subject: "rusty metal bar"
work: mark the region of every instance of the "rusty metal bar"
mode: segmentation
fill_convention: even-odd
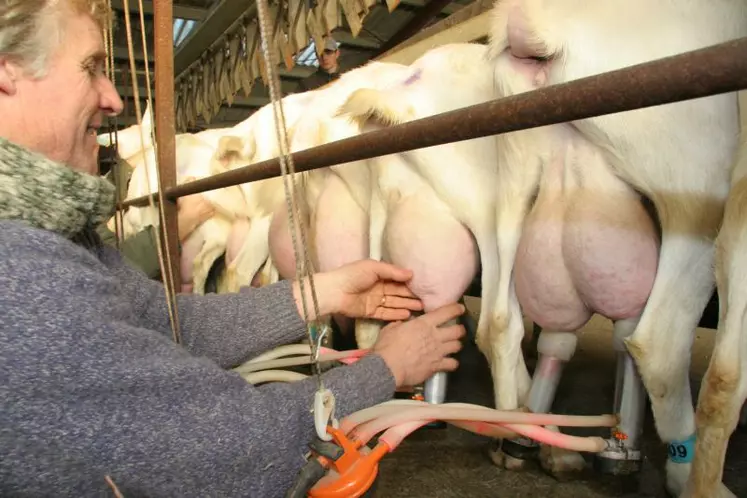
[[[173,13],[171,0],[160,0],[154,3],[155,98],[154,117],[159,170],[162,187],[166,193],[176,186],[175,136],[174,75],[173,34]],[[179,259],[178,226],[176,198],[165,196],[163,228],[163,249],[171,255],[170,261],[177,292],[181,281]],[[162,280],[168,285],[166,275],[162,275]]]
[[[416,149],[642,108],[741,90],[747,88],[747,37],[710,47],[504,98],[367,133],[294,153],[295,170],[299,172]],[[279,160],[275,158],[166,190],[166,197],[174,198],[259,180],[280,176]],[[122,206],[146,205],[148,196],[124,202]]]

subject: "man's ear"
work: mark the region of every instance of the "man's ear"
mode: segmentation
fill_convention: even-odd
[[[16,92],[16,82],[20,74],[20,70],[18,66],[7,58],[0,56],[0,93],[10,96],[14,95]]]

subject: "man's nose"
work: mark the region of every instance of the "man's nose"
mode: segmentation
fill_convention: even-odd
[[[123,110],[123,103],[116,89],[111,81],[106,78],[102,78],[102,83],[100,107],[105,113],[111,116],[119,115]]]

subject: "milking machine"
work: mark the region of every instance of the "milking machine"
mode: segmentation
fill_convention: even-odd
[[[575,352],[577,341],[576,333],[560,332],[552,332],[543,329],[538,336],[537,347],[539,359],[533,375],[531,387],[527,397],[526,408],[533,413],[548,413],[551,408],[564,366],[572,357]],[[501,449],[507,457],[522,460],[528,459],[536,456],[539,449],[538,443],[531,439],[524,437],[502,440]]]
[[[448,383],[448,376],[447,372],[438,372],[425,381],[422,388],[422,397],[424,401],[434,404],[440,404],[445,402]],[[476,329],[476,325],[474,319],[469,313],[465,313],[461,318],[444,323],[444,327],[455,325],[459,322],[464,326],[468,337],[474,337]],[[463,300],[459,301],[464,304]]]
[[[425,400],[407,399],[396,399],[356,412],[339,421],[334,417],[334,396],[327,390],[316,396],[314,411],[317,435],[310,444],[306,463],[286,498],[310,497],[321,498],[365,496],[375,481],[379,462],[385,455],[395,450],[406,436],[424,426],[439,421],[488,437],[516,440],[520,438],[576,451],[599,453],[614,451],[616,442],[597,437],[580,437],[554,432],[543,427],[547,425],[562,427],[619,427],[619,419],[616,415],[577,416],[497,410],[478,405],[462,403],[431,403]],[[252,384],[274,381],[290,382],[307,377],[302,373],[277,370],[284,367],[334,361],[350,364],[369,353],[366,349],[340,351],[319,347],[316,357],[312,357],[312,346],[305,344],[293,344],[272,350],[241,365],[234,370]],[[531,397],[534,409],[547,411],[559,379],[553,372],[569,359],[576,342],[565,335],[562,341],[540,341],[543,351],[548,351],[546,342],[555,347],[545,361],[547,375],[542,375]],[[369,448],[369,442],[377,436],[376,444]]]
[[[618,425],[608,440],[609,449],[598,454],[595,460],[597,469],[602,472],[617,475],[626,475],[640,471],[642,458],[640,448],[640,442],[645,414],[646,392],[634,361],[625,346],[624,340],[632,334],[637,324],[637,320],[620,320],[615,323],[613,343],[617,358],[614,406],[614,413],[618,414],[620,420]]]
[[[612,429],[605,449],[596,454],[595,467],[599,472],[616,475],[627,475],[639,472],[641,465],[640,441],[645,412],[646,393],[634,361],[626,349],[624,341],[634,330],[637,322],[633,320],[622,320],[615,323],[613,341],[617,364],[613,413],[617,414],[618,422]],[[569,332],[557,332],[541,330],[537,344],[539,359],[533,375],[532,384],[527,398],[526,407],[531,413],[546,413],[550,411],[565,364],[570,360],[575,352],[577,341],[576,333]],[[539,449],[539,444],[533,438],[521,437],[502,440],[500,448],[507,458],[512,459],[515,467],[521,461],[536,457]]]

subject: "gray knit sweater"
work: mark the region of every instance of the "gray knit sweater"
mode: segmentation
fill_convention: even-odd
[[[0,434],[0,496],[113,496],[103,477],[109,475],[126,497],[282,497],[301,467],[314,429],[310,409],[315,389],[314,379],[288,384],[249,385],[235,373],[224,370],[268,349],[303,338],[306,329],[298,314],[288,282],[231,295],[179,296],[178,306],[183,346],[172,343],[163,287],[127,265],[113,248],[102,245],[92,230],[111,213],[111,185],[92,176],[80,174],[0,139]],[[394,393],[394,379],[381,357],[372,354],[353,365],[332,369],[323,380],[336,396],[338,417],[389,399]]]

